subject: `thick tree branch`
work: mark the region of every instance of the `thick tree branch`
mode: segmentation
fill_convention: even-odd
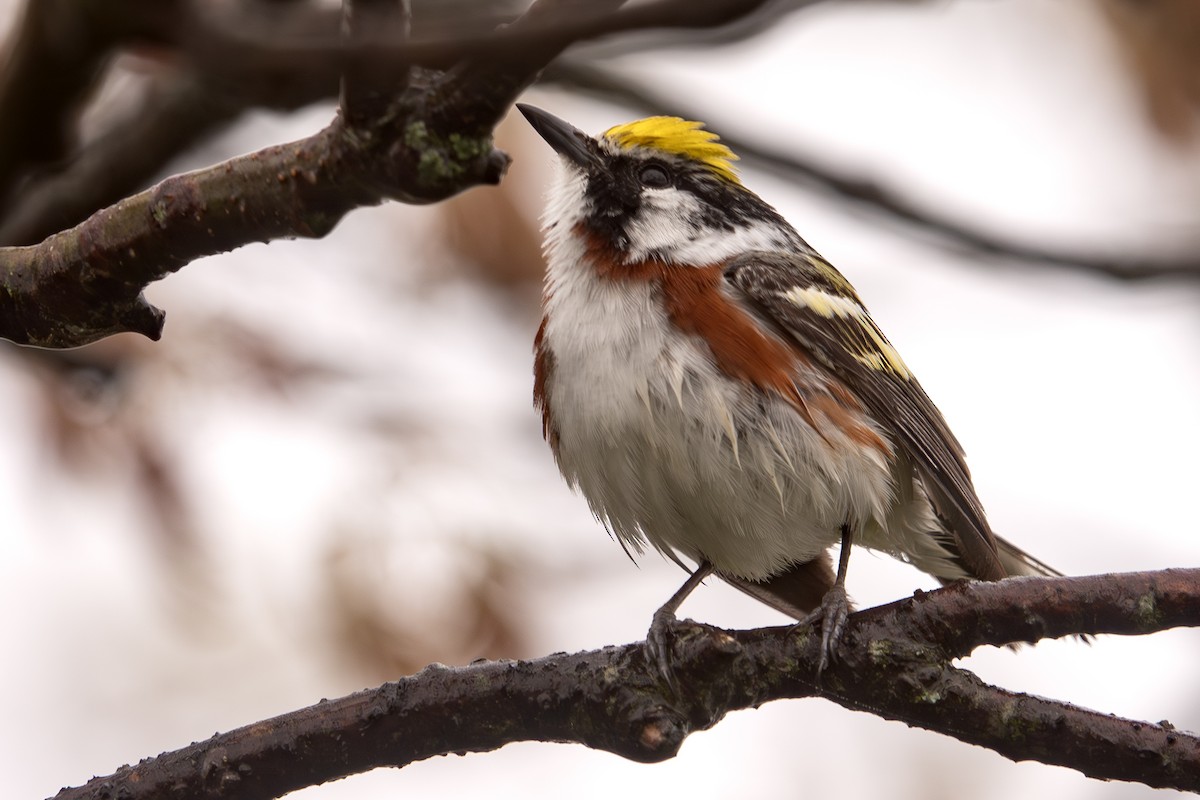
[[[171,178],[96,214],[71,230],[52,236],[37,246],[0,249],[0,335],[21,343],[51,347],[76,346],[121,331],[134,331],[156,340],[161,333],[162,314],[147,304],[141,294],[143,287],[201,256],[252,242],[288,236],[323,236],[353,207],[382,200],[380,190],[373,185],[374,159],[348,145],[337,122],[318,135],[292,144],[273,147],[211,168]]]
[[[351,79],[354,111],[314,137],[170,180],[97,213],[74,228],[29,247],[0,250],[0,336],[20,343],[51,347],[77,346],[123,330],[158,337],[163,315],[144,301],[141,288],[200,256],[282,236],[323,236],[352,208],[389,199],[432,203],[479,184],[499,182],[508,158],[491,147],[491,131],[513,100],[547,62],[575,40],[642,27],[716,25],[757,8],[764,0],[660,0],[620,12],[620,0],[584,3],[573,0],[538,0],[522,18],[498,31],[446,40],[410,39],[374,47],[360,28],[349,44],[305,46],[300,53],[257,41],[256,55],[288,53],[289,63],[329,56]],[[381,112],[378,89],[389,81],[405,87]],[[236,63],[235,53],[216,47],[223,63]],[[215,36],[201,37],[212,55]]]
[[[239,118],[248,106],[244,101],[213,90],[211,86],[188,74],[165,79],[150,91],[141,107],[91,142],[57,172],[37,176],[22,188],[19,201],[0,216],[0,245],[33,245],[86,219],[92,213],[144,188],[170,159]],[[332,88],[324,96],[332,96]]]
[[[233,79],[214,76],[176,64],[147,94],[140,106],[122,118],[111,121],[108,128],[69,156],[59,153],[55,167],[36,171],[21,187],[19,202],[0,209],[0,245],[33,245],[86,219],[92,213],[146,187],[172,158],[233,122],[248,108],[265,108],[288,111],[316,102],[336,98],[340,74],[312,74],[301,66],[284,74],[246,72]],[[272,13],[278,29],[296,35],[336,37],[338,18],[327,9],[311,7],[307,0],[272,0],[290,11]],[[38,123],[17,115],[9,133]],[[108,42],[113,49],[129,43],[120,38]],[[0,118],[5,118],[5,106],[0,103]],[[69,20],[58,19],[55,24],[68,25]]]
[[[273,238],[323,236],[351,209],[391,199],[414,203],[438,201],[476,185],[498,183],[508,163],[507,156],[492,148],[491,131],[516,97],[560,46],[541,47],[537,58],[514,52],[503,66],[470,60],[442,73],[422,69],[371,76],[376,90],[390,75],[404,90],[386,100],[375,90],[356,95],[353,120],[341,117],[319,134],[296,143],[275,147],[187,175],[177,176],[99,212],[71,230],[52,236],[37,246],[0,249],[0,336],[19,343],[50,347],[78,346],[117,332],[132,331],[157,339],[161,330],[163,314],[147,304],[141,293],[145,286],[201,256]],[[526,17],[505,29],[517,32],[574,8],[568,0],[540,0]],[[589,9],[619,5],[615,0],[589,5]],[[359,82],[364,74],[355,67],[351,80]]]
[[[392,98],[400,94],[407,85],[408,73],[391,79],[351,66],[342,76],[340,103],[342,117],[350,127],[369,127],[373,121],[387,112]],[[352,45],[382,33],[388,38],[406,41],[410,38],[411,10],[403,0],[357,0],[343,4],[343,36]]]
[[[664,687],[641,643],[525,662],[489,662],[456,669],[437,665],[400,681],[241,728],[60,792],[57,800],[200,798],[258,800],[381,766],[399,767],[440,753],[488,751],[518,740],[576,742],[647,763],[672,757],[689,734],[715,725],[728,712],[780,699],[815,696],[985,746],[1015,760],[1032,759],[1074,768],[1089,776],[1200,791],[1200,738],[1163,725],[1138,722],[989,686],[949,661],[981,644],[1033,641],[1046,636],[1105,633],[1142,634],[1183,625],[1200,626],[1200,569],[1073,578],[1025,579],[958,585],[852,615],[838,659],[819,683],[814,682],[820,637],[806,629],[776,628],[736,632],[686,622],[675,628],[677,695]]]
[[[242,74],[247,71],[281,73],[303,66],[319,74],[360,70],[378,76],[401,76],[413,63],[432,69],[448,69],[465,59],[503,66],[536,64],[542,66],[572,44],[634,31],[716,28],[756,12],[770,0],[652,0],[615,11],[623,3],[605,0],[590,3],[577,0],[535,3],[517,24],[507,25],[507,13],[478,13],[467,18],[443,19],[422,25],[422,34],[400,42],[381,33],[352,43],[321,37],[288,39],[251,20],[207,20],[204,25],[178,31],[176,45],[199,66],[219,74]],[[812,6],[824,0],[793,0],[797,6]]]

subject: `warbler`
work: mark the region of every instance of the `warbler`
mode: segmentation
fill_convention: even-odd
[[[963,579],[996,580],[1012,575],[1057,575],[1056,571],[992,533],[959,445],[943,417],[874,321],[850,282],[806,242],[778,212],[743,184],[734,167],[735,154],[700,123],[662,115],[619,125],[594,138],[541,109],[519,103],[518,108],[561,158],[543,218],[547,264],[541,324],[535,339],[534,401],[559,470],[627,550],[639,554],[651,546],[693,573],[655,617],[649,641],[663,660],[666,631],[683,599],[710,573],[780,611],[823,628],[819,673],[834,652],[850,609],[844,585],[852,543],[885,552],[945,582]],[[836,574],[828,550],[841,543]]]

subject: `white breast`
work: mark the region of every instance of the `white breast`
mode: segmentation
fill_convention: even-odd
[[[717,373],[699,344],[669,329],[650,285],[623,285],[577,274],[571,281],[558,281],[550,304],[544,345],[553,353],[554,368],[545,388],[557,437],[556,457],[566,480],[584,494],[596,515],[631,548],[640,552],[646,543],[664,552],[710,561],[722,572],[762,580],[792,563],[807,561],[838,540],[843,522],[869,524],[886,518],[893,494],[887,464],[843,443],[822,441],[790,405]]]

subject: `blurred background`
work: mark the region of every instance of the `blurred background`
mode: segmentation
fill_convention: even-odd
[[[261,244],[193,263],[147,292],[168,315],[161,343],[122,335],[76,351],[53,353],[0,345],[0,677],[0,797],[37,798],[190,741],[413,672],[427,663],[538,656],[637,640],[684,574],[655,555],[633,565],[559,478],[531,407],[531,352],[541,273],[537,218],[553,155],[519,119],[507,120],[497,138],[515,160],[504,183],[425,209],[394,204],[354,212],[325,240]],[[729,33],[642,35],[573,50],[524,98],[592,132],[653,112],[701,118],[744,153],[743,178],[851,279],[965,445],[981,496],[997,531],[1068,574],[1140,570],[1200,564],[1200,530],[1195,513],[1200,443],[1200,7],[1192,1],[828,3],[791,15],[783,4]],[[988,751],[813,699],[733,714],[666,764],[645,767],[572,745],[526,744],[372,773],[292,795],[321,800],[478,793],[494,798],[647,796],[909,798],[1148,798],[1146,787],[1093,782],[1065,769],[1010,762]],[[996,684],[1127,716],[1200,730],[1199,630],[978,653],[963,663]],[[34,170],[6,201],[5,244],[45,235],[22,217],[47,196],[69,200],[123,167],[89,159],[163,108],[190,75],[168,52],[136,47],[118,54],[89,94],[66,162]],[[199,107],[211,124],[175,141],[141,183],[317,132],[334,116],[332,100],[310,104],[300,91],[285,111],[243,101]],[[893,560],[858,551],[848,581],[862,606],[895,600],[934,581]],[[683,614],[730,628],[782,624],[785,618],[715,583],[690,598]],[[21,3],[1,2],[4,31],[14,31]]]

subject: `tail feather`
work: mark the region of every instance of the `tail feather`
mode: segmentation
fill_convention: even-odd
[[[995,537],[1000,560],[1009,576],[1024,575],[1028,576],[1061,577],[1063,574],[1002,538]]]
[[[944,585],[961,579],[980,580],[980,576],[973,574],[959,556],[952,540],[947,536],[934,533],[932,540],[941,551],[937,557],[930,557],[929,553],[921,553],[919,558],[906,554],[914,565],[932,575]],[[994,536],[998,558],[1005,574],[1000,577],[1023,576],[1062,577],[1062,573],[1001,537]]]

